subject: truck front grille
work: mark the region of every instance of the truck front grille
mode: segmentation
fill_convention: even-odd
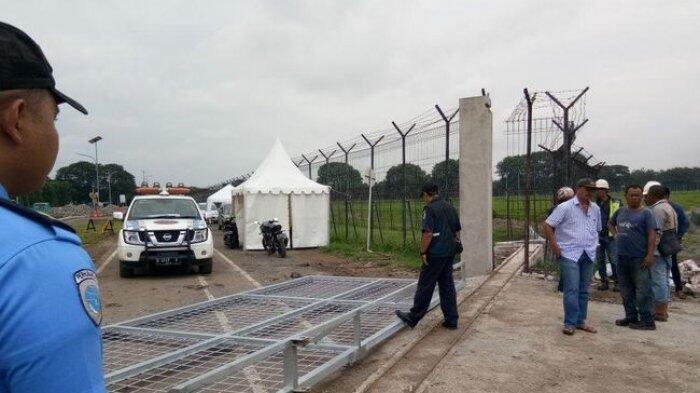
[[[173,243],[178,241],[180,235],[180,231],[153,231],[153,233],[156,239],[159,243]]]

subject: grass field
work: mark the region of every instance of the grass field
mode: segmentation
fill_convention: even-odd
[[[417,253],[420,236],[420,227],[423,204],[419,199],[409,199],[407,204],[406,223],[407,228],[405,245],[404,245],[402,200],[385,200],[375,201],[372,217],[372,239],[371,248],[375,253],[366,253],[367,220],[368,206],[366,201],[353,201],[348,204],[348,219],[345,218],[345,201],[332,201],[331,244],[324,250],[344,257],[366,260],[379,260],[384,261],[393,259],[404,265],[416,268],[421,265]],[[522,197],[494,196],[493,201],[493,242],[519,239],[523,238],[524,201]],[[542,222],[551,206],[551,197],[546,195],[536,195],[531,198],[531,213],[534,221]],[[688,211],[700,207],[700,191],[680,191],[672,193],[672,200],[680,204]],[[451,202],[458,209],[459,200],[455,199]],[[614,198],[622,198],[622,193],[613,193]],[[505,220],[509,215],[511,220]]]
[[[700,191],[679,191],[671,193],[671,200],[683,206],[686,211],[690,211],[695,208],[700,208]]]
[[[102,228],[107,220],[105,219],[94,219],[95,230],[87,230],[88,220],[84,220],[78,220],[70,222],[69,225],[74,228],[81,239],[84,245],[91,245],[96,244],[108,237],[113,235],[110,231],[102,232]],[[115,235],[122,227],[124,221],[112,220]]]

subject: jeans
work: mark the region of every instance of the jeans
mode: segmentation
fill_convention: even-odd
[[[631,321],[640,321],[650,324],[653,320],[651,284],[651,278],[650,269],[645,269],[642,267],[643,257],[617,256],[618,267],[617,271],[619,288],[623,303],[626,318]]]
[[[614,282],[618,281],[617,275],[616,246],[616,240],[612,237],[608,237],[601,240],[596,253],[596,261],[598,265],[598,272],[600,277],[601,283],[607,283],[606,256],[611,265],[612,274],[611,277]]]
[[[670,265],[670,258],[657,255],[656,254],[654,263],[650,269],[652,294],[654,302],[661,304],[666,304],[669,300],[669,286],[668,281]]]
[[[589,297],[589,290],[592,274],[592,267],[593,263],[585,252],[581,256],[578,261],[571,260],[561,256],[558,259],[559,272],[563,282],[563,291],[564,325],[567,327],[573,327],[582,325],[586,322]]]
[[[456,325],[458,321],[458,314],[456,298],[456,293],[453,276],[453,263],[454,257],[446,257],[442,258],[427,256],[427,263],[422,266],[414,299],[414,304],[410,312],[410,319],[415,323],[419,322],[427,312],[431,301],[436,284],[439,286],[440,304],[446,323],[452,325]]]

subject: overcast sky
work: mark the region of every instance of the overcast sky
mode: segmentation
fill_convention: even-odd
[[[507,153],[502,122],[518,102],[523,88],[562,90],[591,86],[586,106],[590,120],[576,141],[601,160],[635,167],[663,168],[700,165],[700,42],[700,1],[412,1],[223,2],[183,1],[26,1],[3,2],[1,19],[24,30],[40,44],[53,67],[59,89],[81,102],[91,112],[87,117],[63,107],[57,124],[62,139],[56,169],[82,158],[75,153],[93,154],[87,140],[98,134],[104,138],[100,146],[100,161],[122,163],[140,182],[142,170],[153,180],[179,182],[202,186],[254,169],[278,136],[292,155],[305,152],[413,117],[438,103],[447,107],[456,106],[459,98],[478,94],[483,86],[491,93],[494,115],[494,164]]]

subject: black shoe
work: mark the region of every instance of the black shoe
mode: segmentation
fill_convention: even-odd
[[[656,330],[656,328],[655,324],[652,320],[651,322],[632,322],[629,324],[629,328],[636,330]]]
[[[602,282],[598,285],[597,290],[601,291],[605,291],[609,289],[609,286],[607,282]]]
[[[398,318],[402,320],[402,322],[411,328],[415,327],[417,323],[412,320],[409,313],[403,312],[399,310],[396,310],[395,313]]]
[[[449,330],[456,330],[458,329],[458,325],[455,323],[449,323],[445,321],[443,321],[442,324],[442,326]]]
[[[626,318],[622,318],[615,321],[615,325],[620,326],[627,327],[625,326],[630,326],[630,324],[634,323],[638,323],[638,320],[634,320]]]
[[[617,283],[615,283],[612,290],[614,292],[620,292],[619,288]]]

